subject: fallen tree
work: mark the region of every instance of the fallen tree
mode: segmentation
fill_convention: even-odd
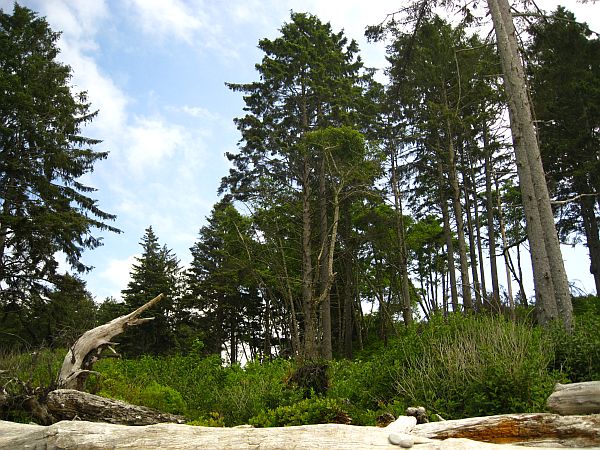
[[[47,410],[55,418],[61,420],[68,419],[96,421],[100,420],[107,423],[127,425],[147,425],[166,422],[175,423],[183,423],[187,420],[184,417],[160,412],[150,408],[130,404],[118,400],[110,399],[75,390],[59,389],[50,392],[47,397]]]
[[[596,414],[600,413],[600,381],[592,381],[564,385],[559,383],[555,386],[554,391],[549,397],[546,405],[549,411],[564,415],[591,414]]]
[[[414,425],[414,418],[404,417],[399,420],[403,422],[399,427],[396,422],[384,428],[331,424],[311,425],[276,428],[254,428],[246,426],[231,428],[213,428],[171,424],[161,424],[137,427],[80,421],[63,421],[49,426],[45,426],[0,422],[0,448],[75,448],[98,449],[125,448],[129,449],[158,448],[190,449],[194,448],[215,449],[229,448],[244,449],[259,448],[263,450],[295,448],[300,449],[399,448],[390,441],[401,442],[404,448],[414,446],[420,450],[449,450],[453,449],[514,450],[542,445],[546,448],[568,448],[600,446],[600,416],[570,416],[566,417],[550,414],[515,414]],[[548,433],[549,441],[539,436],[540,432]],[[572,440],[576,436],[584,436],[585,440]],[[485,437],[484,443],[475,437]],[[482,434],[476,434],[473,430],[481,430]]]

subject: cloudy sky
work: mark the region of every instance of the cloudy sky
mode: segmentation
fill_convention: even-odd
[[[128,280],[131,264],[140,252],[139,241],[148,225],[152,225],[162,244],[167,244],[186,265],[191,259],[189,250],[217,198],[216,192],[221,177],[227,173],[228,165],[223,153],[235,150],[239,136],[232,122],[233,118],[242,114],[242,95],[229,91],[223,83],[255,81],[254,65],[263,57],[257,47],[258,40],[264,37],[274,38],[291,11],[313,13],[359,42],[362,56],[369,67],[385,67],[384,46],[367,43],[363,36],[365,26],[378,23],[405,2],[385,0],[226,0],[21,0],[21,4],[46,17],[53,30],[62,31],[60,59],[72,67],[74,89],[88,91],[92,106],[101,112],[93,124],[84,130],[84,135],[104,140],[96,149],[110,151],[110,158],[97,164],[93,173],[86,176],[84,182],[99,189],[94,195],[103,210],[118,215],[115,225],[124,233],[104,235],[104,247],[85,253],[84,262],[96,268],[85,278],[94,297],[100,301],[109,296],[119,297]],[[593,282],[588,273],[585,249],[565,248],[569,278],[586,291],[593,292]],[[576,3],[572,0],[564,0],[564,4],[596,31],[600,31],[600,5]],[[559,2],[551,0],[537,0],[544,9],[553,10]],[[0,9],[12,11],[13,0],[0,0]]]

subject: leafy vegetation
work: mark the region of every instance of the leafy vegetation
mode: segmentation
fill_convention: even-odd
[[[598,379],[600,347],[597,331],[600,320],[599,300],[594,297],[578,299],[576,327],[570,338],[565,336],[562,327],[546,330],[529,324],[492,316],[436,316],[428,323],[416,324],[385,344],[375,340],[353,360],[338,360],[327,364],[328,389],[319,394],[294,381],[294,376],[304,365],[283,359],[226,366],[219,357],[194,354],[156,357],[145,356],[135,359],[104,359],[95,366],[100,375],[90,377],[87,387],[91,392],[172,413],[185,415],[193,425],[214,426],[233,426],[247,423],[260,427],[294,425],[313,423],[350,423],[358,425],[375,425],[382,414],[401,415],[408,406],[424,406],[434,421],[436,413],[447,419],[507,413],[544,411],[546,400],[556,382],[571,382]],[[12,376],[17,375],[36,386],[50,386],[65,352],[45,350],[36,354],[4,355],[2,364]],[[8,380],[8,374],[3,374],[5,388],[16,389]]]

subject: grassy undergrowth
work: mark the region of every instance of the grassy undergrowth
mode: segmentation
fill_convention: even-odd
[[[323,394],[316,394],[290,381],[298,367],[297,363],[280,359],[262,363],[252,362],[244,366],[225,367],[218,356],[202,357],[194,355],[161,357],[146,356],[133,360],[105,359],[94,366],[101,375],[89,377],[87,388],[92,392],[188,417],[195,425],[230,426],[248,423],[258,426],[273,426],[329,422],[374,425],[383,413],[402,414],[407,406],[424,406],[430,414],[438,414],[447,419],[506,413],[543,411],[546,400],[556,382],[600,380],[600,308],[598,299],[592,298],[574,304],[577,317],[575,330],[569,335],[559,328],[543,330],[530,324],[488,316],[436,318],[428,323],[400,330],[400,335],[385,346],[378,342],[358,354],[354,360],[337,360],[328,363],[329,388]],[[17,388],[10,378],[16,376],[40,386],[50,385],[62,361],[64,350],[5,356],[0,359],[4,389]]]

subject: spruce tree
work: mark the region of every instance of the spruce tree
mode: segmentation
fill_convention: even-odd
[[[33,11],[15,4],[12,16],[0,9],[0,307],[4,310],[25,308],[35,302],[44,302],[53,285],[60,282],[56,255],[61,251],[75,271],[84,272],[91,269],[80,261],[83,250],[101,246],[101,239],[93,234],[94,229],[120,231],[105,222],[116,217],[100,210],[95,200],[88,196],[94,189],[81,183],[80,177],[92,171],[95,163],[107,157],[107,152],[97,152],[91,148],[100,141],[80,135],[81,128],[95,117],[97,112],[92,110],[85,92],[75,93],[70,85],[72,73],[70,67],[57,61],[59,33],[52,31],[45,19],[37,16]]]
[[[137,356],[143,354],[151,354],[156,355],[173,353],[178,350],[175,330],[177,323],[178,304],[180,297],[180,288],[179,279],[180,267],[178,259],[166,245],[161,246],[152,228],[148,227],[140,243],[143,250],[142,256],[136,258],[137,263],[132,266],[131,279],[126,289],[121,292],[129,313],[162,292],[166,297],[149,313],[154,317],[152,321],[130,329],[123,337],[122,346],[123,353],[128,356]]]

